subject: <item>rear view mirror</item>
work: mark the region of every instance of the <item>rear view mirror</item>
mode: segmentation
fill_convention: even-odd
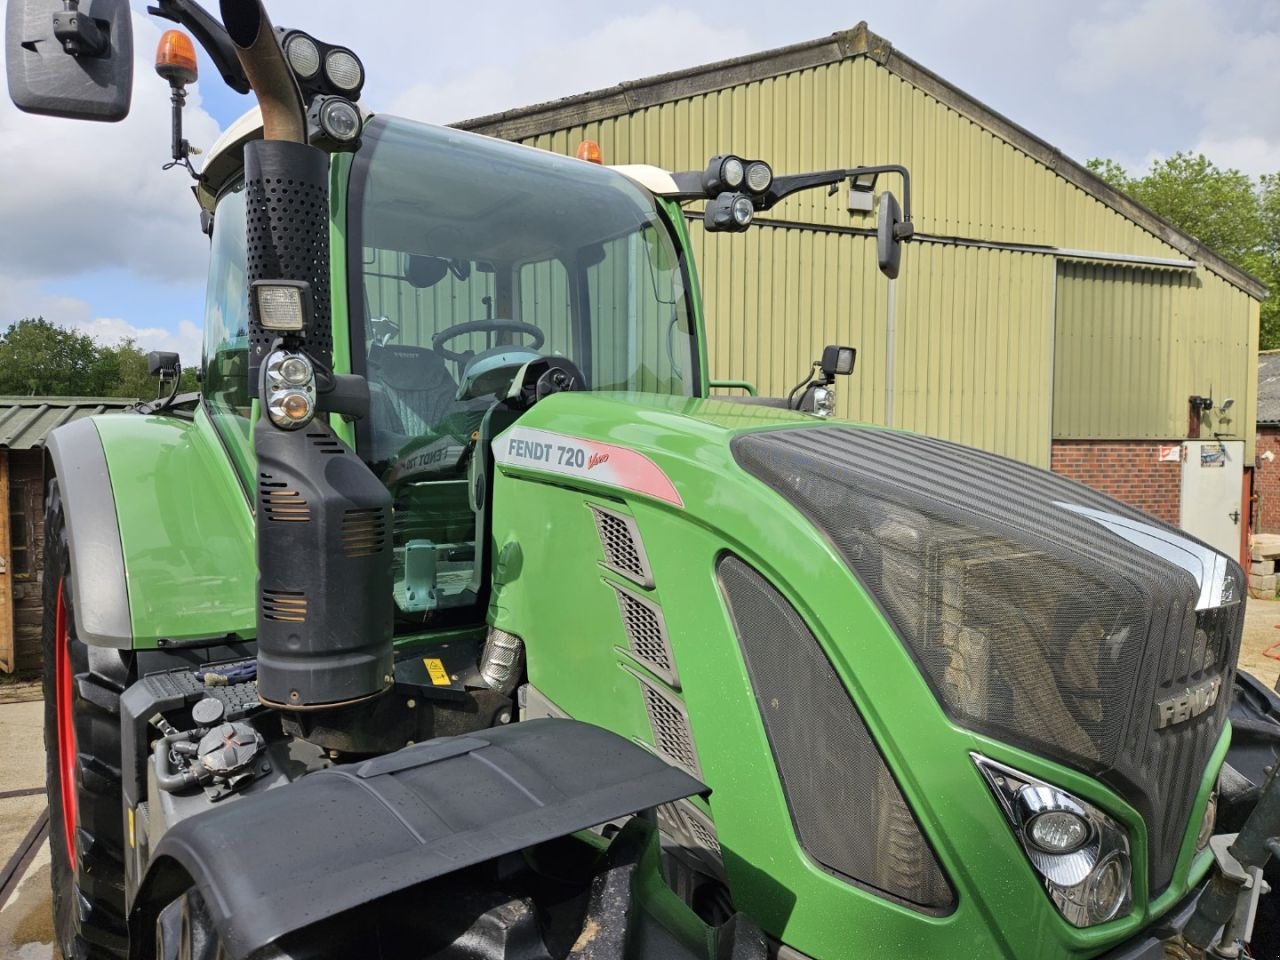
[[[127,116],[131,101],[133,69],[133,50],[130,12],[127,0],[80,0],[79,5],[58,0],[7,0],[5,50],[9,96],[17,107],[26,112],[83,120],[118,121]]]
[[[879,267],[882,273],[890,279],[896,279],[899,273],[901,254],[901,232],[898,227],[903,224],[901,208],[895,196],[887,191],[880,195],[877,234],[877,250]]]
[[[447,259],[430,256],[414,254],[405,254],[404,268],[403,272],[405,280],[416,289],[427,289],[439,283],[449,273],[449,263]]]

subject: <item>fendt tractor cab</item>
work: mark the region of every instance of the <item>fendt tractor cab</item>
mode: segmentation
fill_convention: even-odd
[[[368,112],[359,102],[365,67],[352,50],[270,23],[258,0],[222,0],[219,20],[189,0],[159,0],[151,13],[189,27],[230,86],[259,101],[194,171],[180,116],[196,57],[185,34],[166,33],[157,59],[175,102],[171,165],[190,171],[211,247],[201,391],[61,427],[49,439],[45,563],[47,735],[56,929],[66,957],[674,958],[724,960],[890,957],[1228,957],[1272,934],[1262,873],[1280,832],[1280,792],[1263,769],[1275,759],[1274,698],[1236,670],[1245,586],[1237,563],[1152,518],[1050,473],[938,440],[832,419],[832,384],[853,369],[854,350],[832,345],[789,398],[711,399],[703,316],[686,227],[686,204],[701,204],[707,230],[741,230],[795,189],[851,187],[850,206],[865,212],[877,177],[901,179],[904,203],[879,193],[878,255],[889,277],[912,230],[907,172],[891,164],[777,177],[767,163],[724,153],[693,174],[607,166]],[[9,0],[6,49],[10,95],[24,110],[107,121],[127,113],[131,83],[130,13],[124,0]],[[157,355],[154,366],[172,379],[177,360]]]

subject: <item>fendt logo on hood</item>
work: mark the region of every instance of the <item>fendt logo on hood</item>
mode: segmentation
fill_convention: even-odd
[[[1155,707],[1156,719],[1155,723],[1156,729],[1160,729],[1185,722],[1201,715],[1214,706],[1219,694],[1222,678],[1213,678],[1186,690],[1183,694],[1167,698],[1156,702]]]

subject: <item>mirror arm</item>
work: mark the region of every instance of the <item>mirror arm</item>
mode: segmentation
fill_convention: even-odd
[[[63,47],[64,52],[77,58],[84,57],[101,58],[110,54],[110,44],[103,29],[93,17],[79,10],[79,0],[63,0],[64,11],[53,13],[52,18],[53,29],[55,37]]]
[[[250,85],[237,56],[235,49],[224,26],[195,0],[157,0],[156,4],[148,7],[148,12],[154,16],[175,22],[189,30],[208,54],[226,84],[238,93],[245,94],[250,93]]]
[[[832,170],[823,172],[777,176],[758,204],[759,209],[768,210],[791,194],[804,190],[827,186],[834,187],[851,175],[849,170]]]
[[[904,166],[896,164],[865,166],[806,174],[777,176],[762,199],[759,209],[768,210],[786,197],[798,191],[825,186],[834,187],[844,180],[872,174],[892,173],[900,175],[903,182],[903,223],[898,232],[898,239],[906,239],[913,235],[914,230],[911,224],[910,175]]]

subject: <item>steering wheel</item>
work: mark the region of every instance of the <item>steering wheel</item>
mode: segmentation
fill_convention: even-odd
[[[532,338],[531,349],[538,350],[545,341],[545,333],[538,327],[532,324],[510,319],[485,319],[454,324],[435,334],[432,338],[432,349],[447,359],[460,363],[468,359],[470,352],[461,353],[443,348],[443,344],[462,335],[479,332],[507,332],[523,334]]]

